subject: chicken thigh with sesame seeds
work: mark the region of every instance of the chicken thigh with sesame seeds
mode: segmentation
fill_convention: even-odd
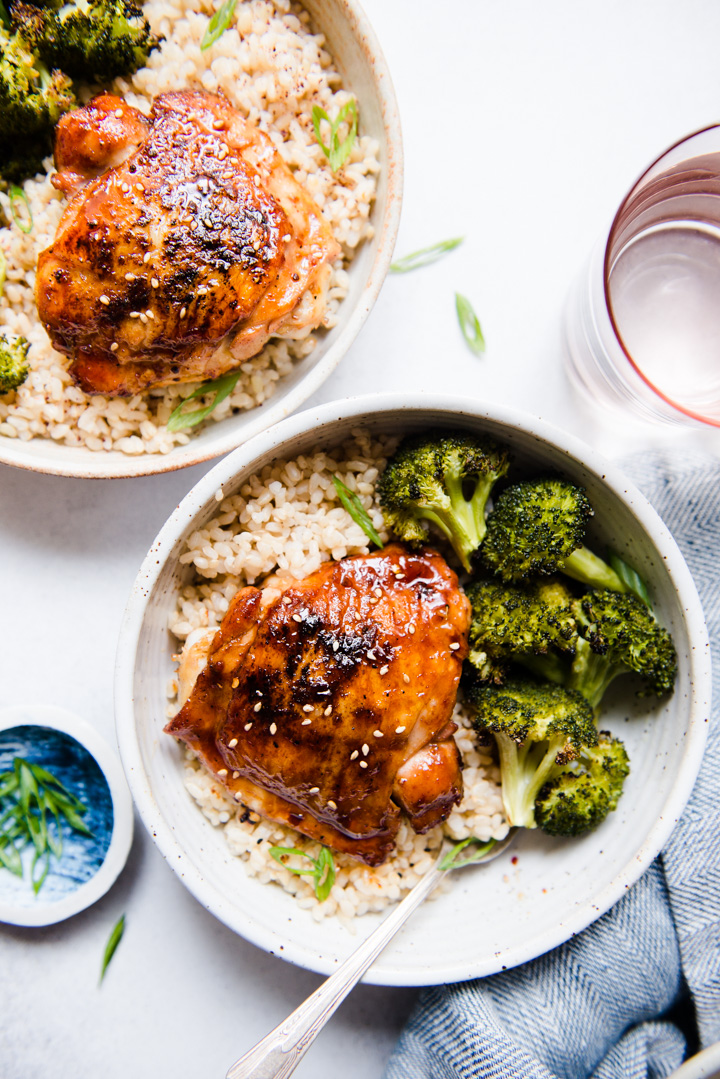
[[[428,548],[415,553],[395,543],[376,552],[327,563],[302,580],[260,589],[246,586],[236,594],[217,633],[204,639],[207,658],[188,695],[181,690],[182,708],[164,729],[185,741],[223,785],[244,806],[371,865],[381,864],[393,849],[402,810],[419,833],[443,821],[462,797],[461,765],[451,720],[467,643],[470,608],[453,571],[439,554]],[[195,679],[201,640],[187,647],[187,662]]]
[[[341,251],[315,203],[298,184],[269,137],[249,123],[223,98],[203,92],[174,92],[155,98],[149,118],[108,92],[62,117],[56,129],[54,186],[70,197],[52,245],[39,255],[36,288],[37,309],[56,349],[70,355],[70,374],[86,393],[132,395],[158,386],[217,378],[260,351],[270,337],[303,337],[322,322],[332,263]]]

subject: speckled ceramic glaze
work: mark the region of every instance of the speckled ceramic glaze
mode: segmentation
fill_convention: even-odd
[[[247,477],[271,461],[342,441],[354,427],[364,426],[376,433],[404,433],[440,424],[493,436],[512,448],[514,476],[555,471],[584,486],[596,511],[588,544],[602,551],[608,544],[631,562],[648,583],[659,621],[671,631],[678,651],[679,675],[673,695],[655,705],[620,691],[609,693],[601,724],[624,738],[633,766],[617,810],[595,831],[577,840],[557,840],[536,832],[521,832],[510,855],[484,867],[456,874],[448,890],[425,904],[371,968],[366,980],[381,984],[427,985],[487,975],[534,958],[576,934],[607,910],[638,878],[662,848],[689,797],[704,749],[710,693],[709,643],[697,591],[674,540],[645,498],[622,474],[582,442],[528,415],[459,398],[380,395],[350,399],[303,412],[241,447],[211,470],[185,498],[154,542],[134,586],[122,628],[117,658],[116,715],[121,757],[139,812],[165,858],[196,897],[225,923],[262,948],[319,972],[329,973],[359,942],[332,918],[318,923],[281,889],[246,877],[242,861],[230,855],[221,831],[212,827],[183,788],[181,755],[173,740],[162,734],[174,647],[167,626],[179,583],[189,571],[178,562],[184,538],[209,520],[217,510],[216,492],[235,493]],[[367,915],[355,921],[359,937],[368,934],[383,915]]]

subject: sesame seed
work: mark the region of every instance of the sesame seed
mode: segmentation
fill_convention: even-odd
[[[379,671],[379,675],[383,676],[388,673],[389,668],[386,664],[385,666],[381,667]]]
[[[320,789],[320,788],[316,786],[317,787],[310,788],[309,793],[311,794],[315,794],[319,793]]]
[[[273,722],[270,726],[269,730],[271,735],[275,735],[277,731],[277,725]]]
[[[236,800],[241,801],[242,801],[242,793],[240,792],[236,792],[234,796]]]
[[[332,646],[333,652],[337,652],[338,651],[340,646],[338,641],[334,641]]]
[[[122,118],[123,114],[123,108],[119,108],[114,111],[114,116],[119,119]]]
[[[220,119],[215,119],[212,124],[213,128],[216,130],[224,130],[225,126],[225,121]]]
[[[373,650],[369,650],[366,654],[368,659],[373,660],[376,658]]]
[[[310,719],[306,719],[302,721],[301,725],[310,725],[312,721]]]
[[[180,312],[180,316],[179,316],[181,319],[185,317],[186,313],[186,308],[182,307]]]
[[[410,678],[408,674],[404,672],[403,675],[403,680],[405,684],[409,684],[410,682]]]
[[[129,185],[125,182],[124,181],[121,185],[121,190],[124,192],[128,192],[130,189]]]
[[[101,303],[105,305],[109,305],[110,303],[110,299],[104,294],[99,297],[100,304]]]
[[[135,186],[136,190],[140,193],[144,193],[145,189],[143,185],[144,184],[138,183]]]
[[[150,319],[154,320],[155,319],[155,315],[151,309],[147,309],[146,312],[146,316]]]
[[[404,732],[406,730],[406,726],[398,726],[396,729],[396,733],[400,734]]]
[[[292,615],[293,620],[299,623],[303,621],[300,615],[296,613]]]
[[[140,312],[135,311],[131,311],[129,315],[130,318],[136,318],[140,317]]]
[[[355,760],[359,755],[358,751],[354,750],[351,754],[350,756],[350,760]]]
[[[307,704],[303,706],[303,711],[307,713],[312,711],[314,710],[312,705],[308,704]]]
[[[257,174],[254,178],[254,184],[259,187],[261,182],[260,178]]]
[[[229,773],[228,772],[226,768],[222,768],[218,770],[217,774],[221,776],[225,776]]]
[[[234,678],[231,684],[231,688],[236,689],[239,685],[239,678]]]
[[[197,290],[198,295],[206,295],[208,291],[207,287],[203,286],[200,286]]]
[[[230,748],[234,748],[238,743],[238,739],[236,738],[232,738],[228,743],[228,747]]]
[[[147,316],[144,312],[140,312],[139,315],[140,319],[143,324],[147,324]]]
[[[259,712],[262,707],[262,701],[258,701],[254,706],[254,710],[256,713]]]
[[[253,726],[252,722],[250,722],[244,725],[244,729],[245,731],[249,731],[252,727]]]
[[[373,732],[374,737],[379,738],[383,737],[383,733],[381,730],[377,729]]]
[[[284,242],[288,242],[292,239],[291,234],[285,234],[282,238]]]
[[[133,281],[135,278],[135,274],[131,272],[129,272],[125,274],[125,280],[129,281]]]
[[[395,571],[395,576],[397,580],[400,580],[405,578],[405,574],[399,571]]]
[[[416,629],[415,625],[411,624],[408,627],[408,631],[412,636],[415,632],[415,628]]]
[[[217,156],[220,161],[224,160],[227,155],[228,155],[229,151],[227,146],[223,145],[220,150]]]
[[[237,779],[239,778],[240,774],[240,772],[238,771],[234,771],[232,774],[232,778],[236,780]]]
[[[119,346],[117,342],[113,342],[110,346],[110,350],[114,352],[118,350]]]
[[[151,252],[146,252],[143,258],[143,263],[148,263],[152,257]]]
[[[151,281],[151,285],[153,289],[155,289],[159,288],[159,280],[156,278],[152,278]]]
[[[374,590],[374,595],[379,599],[380,597],[381,599],[383,594],[381,589],[377,586]]]
[[[459,643],[455,642],[454,642],[449,645],[450,649],[454,651],[459,649],[460,647]]]
[[[363,760],[359,762],[361,768],[367,768],[367,762]]]
[[[332,711],[332,705],[328,705],[324,711],[324,715],[327,716],[331,715]]]
[[[338,808],[335,802],[331,800],[328,800],[326,804],[327,804],[328,808],[330,808],[334,810]]]
[[[369,746],[366,742],[361,748],[364,756],[367,756],[369,752]]]

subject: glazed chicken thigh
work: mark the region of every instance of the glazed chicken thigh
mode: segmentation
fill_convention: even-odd
[[[184,740],[235,798],[250,809],[288,825],[338,851],[346,852],[373,866],[382,862],[393,848],[402,808],[418,833],[444,820],[462,795],[461,767],[451,719],[467,642],[470,608],[453,572],[438,553],[426,548],[417,554],[393,544],[371,554],[329,563],[297,583],[239,590],[211,643],[206,665],[198,661],[199,642],[190,645],[186,657],[196,681],[180,711],[164,730]]]
[[[257,353],[271,336],[301,337],[322,321],[332,262],[341,252],[317,206],[296,181],[269,137],[247,122],[224,98],[201,92],[175,92],[156,97],[149,118],[108,92],[62,117],[56,129],[54,185],[70,197],[52,245],[39,256],[36,289],[37,308],[55,348],[71,356],[70,373],[85,392],[126,395],[168,384],[217,378]]]

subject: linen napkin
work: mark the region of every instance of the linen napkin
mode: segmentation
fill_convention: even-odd
[[[686,809],[661,855],[631,890],[607,913],[577,937],[532,962],[497,975],[452,986],[425,989],[390,1059],[385,1079],[644,1079],[668,1076],[680,1065],[688,1050],[684,1033],[668,1014],[690,998],[702,1048],[720,1039],[720,677],[720,599],[716,583],[720,577],[720,461],[697,455],[646,453],[624,462],[624,472],[640,487],[672,532],[688,564],[701,597],[711,640],[713,667],[713,711],[702,768]]]

